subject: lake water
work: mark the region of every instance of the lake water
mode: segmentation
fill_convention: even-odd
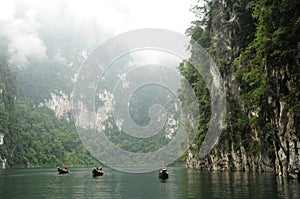
[[[132,199],[136,198],[167,199],[204,198],[202,199],[213,198],[262,198],[266,199],[283,198],[300,198],[300,185],[298,181],[294,180],[285,180],[277,177],[272,173],[255,173],[233,172],[213,172],[193,170],[177,167],[169,168],[170,178],[166,180],[159,180],[157,172],[146,173],[142,174],[133,174],[116,171],[108,168],[104,168],[105,174],[106,175],[94,178],[91,173],[92,168],[71,168],[71,173],[64,175],[58,175],[55,168],[47,169],[10,169],[0,170],[0,199],[24,198],[37,199],[45,198],[49,199],[54,198],[84,198],[99,198],[103,199],[120,198]]]

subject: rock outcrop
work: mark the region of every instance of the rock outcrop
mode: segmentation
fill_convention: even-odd
[[[281,176],[297,178],[299,174],[300,166],[300,136],[299,121],[289,99],[291,90],[294,89],[291,85],[299,84],[299,75],[295,74],[287,67],[283,69],[274,68],[272,71],[267,71],[268,79],[277,79],[273,85],[272,90],[278,92],[279,97],[269,96],[267,100],[266,111],[261,115],[262,106],[250,111],[244,106],[244,102],[240,95],[240,87],[237,81],[237,72],[244,67],[243,63],[236,63],[240,55],[245,48],[255,38],[255,23],[252,18],[252,12],[250,5],[255,2],[251,0],[240,1],[222,0],[212,0],[210,7],[210,36],[212,49],[210,53],[218,65],[221,73],[226,84],[227,94],[227,129],[224,130],[225,135],[220,138],[219,142],[209,154],[204,159],[199,159],[199,147],[194,143],[187,152],[186,161],[186,167],[208,170],[260,171],[274,171]],[[300,55],[300,39],[298,39],[298,58]],[[244,121],[256,121],[258,122],[243,122]],[[270,124],[270,132],[267,130]],[[265,128],[259,127],[258,123]]]

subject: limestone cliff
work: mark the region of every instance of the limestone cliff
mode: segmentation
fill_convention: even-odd
[[[55,112],[57,118],[58,117],[63,117],[67,119],[68,121],[70,118],[70,114],[72,106],[71,99],[70,101],[70,96],[62,91],[58,91],[60,92],[52,92],[50,98],[46,100],[45,101],[43,105],[49,108]]]
[[[208,27],[210,39],[210,53],[217,64],[226,84],[227,94],[227,127],[224,131],[217,146],[203,159],[199,159],[198,155],[199,147],[197,144],[192,145],[187,153],[186,160],[186,167],[193,168],[211,170],[265,171],[274,171],[279,175],[297,177],[300,167],[299,115],[296,110],[294,100],[298,101],[300,97],[296,94],[295,89],[299,88],[299,74],[293,74],[297,65],[299,69],[300,42],[299,35],[294,41],[298,47],[298,54],[290,59],[294,65],[291,67],[285,62],[282,67],[273,66],[268,62],[263,69],[265,75],[262,84],[265,82],[268,87],[260,97],[261,102],[257,103],[249,108],[245,99],[242,95],[245,90],[238,79],[239,73],[247,67],[247,63],[243,62],[240,57],[255,38],[257,33],[256,21],[253,18],[253,5],[259,1],[247,0],[243,1],[235,0],[214,0],[209,3],[210,10],[209,14]],[[299,24],[295,23],[295,32],[299,31]],[[259,76],[256,81],[260,81]],[[266,65],[269,63],[272,67]]]

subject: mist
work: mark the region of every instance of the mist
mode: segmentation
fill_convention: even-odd
[[[168,29],[182,33],[189,27],[189,22],[192,21],[193,15],[189,11],[195,1],[180,1],[174,2],[169,0],[163,1],[137,1],[105,0],[97,1],[93,0],[81,1],[59,0],[51,1],[24,0],[26,1],[17,0],[13,1],[5,1],[1,2],[0,15],[0,36],[7,41],[1,44],[3,49],[7,49],[7,54],[10,58],[10,62],[22,68],[29,66],[31,61],[41,63],[46,61],[62,63],[69,66],[77,58],[82,62],[84,58],[82,54],[87,54],[98,45],[115,35],[123,32],[139,28],[161,28]]]

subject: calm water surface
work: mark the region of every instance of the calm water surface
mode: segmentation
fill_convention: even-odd
[[[91,173],[92,168],[71,168],[71,173],[64,175],[58,175],[55,168],[49,169],[12,169],[0,170],[0,199],[23,198],[77,198],[102,198],[124,198],[128,199],[139,198],[159,199],[194,198],[204,199],[211,198],[262,198],[266,199],[281,198],[300,198],[300,184],[296,181],[283,180],[275,176],[271,173],[260,173],[218,172],[212,172],[193,170],[177,167],[169,168],[170,174],[170,179],[163,181],[158,178],[158,173],[156,172],[141,174],[133,174],[120,172],[107,168],[103,168],[106,172],[104,176],[93,178]]]

